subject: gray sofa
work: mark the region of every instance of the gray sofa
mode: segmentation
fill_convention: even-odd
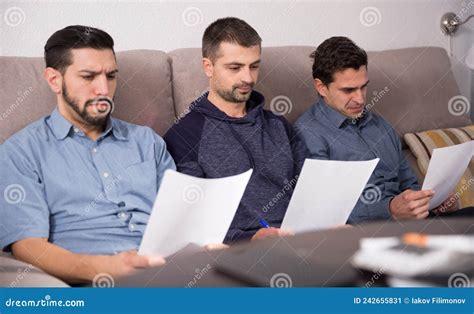
[[[464,126],[472,123],[467,114],[458,116],[449,113],[448,103],[451,98],[460,94],[453,75],[449,59],[444,49],[433,47],[422,47],[374,52],[369,52],[369,77],[370,81],[367,102],[372,109],[387,119],[401,136],[406,133],[440,128]],[[149,126],[162,136],[169,127],[185,114],[189,104],[206,90],[207,80],[201,69],[201,50],[196,48],[174,50],[168,53],[159,51],[141,50],[118,52],[117,57],[119,69],[115,117],[134,123]],[[0,143],[28,124],[50,113],[55,106],[55,97],[42,77],[44,63],[42,58],[10,57],[0,57]],[[263,47],[261,71],[256,89],[265,95],[267,108],[282,113],[292,123],[318,98],[312,84],[310,54],[314,48],[309,46]],[[17,279],[19,272],[11,263],[18,263],[19,270],[28,266],[8,258],[4,252],[0,258],[1,285],[8,286]],[[14,286],[30,286],[65,285],[55,278],[45,275],[34,280],[19,280]],[[416,171],[419,179],[423,180],[413,156],[403,142],[405,155]],[[30,271],[25,277],[33,278]]]

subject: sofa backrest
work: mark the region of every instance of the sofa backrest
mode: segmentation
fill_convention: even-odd
[[[467,114],[459,116],[450,113],[448,102],[459,93],[445,49],[433,47],[421,47],[375,52],[369,52],[369,86],[367,101],[372,110],[378,112],[392,124],[400,135],[410,132],[447,127],[463,126],[472,123]],[[119,68],[115,117],[134,123],[149,126],[162,135],[208,87],[208,81],[202,70],[201,49],[196,48],[174,50],[167,54],[161,51],[141,50],[118,52],[117,57]],[[308,57],[314,48],[310,46],[263,47],[261,69],[256,89],[266,96],[266,108],[285,115],[290,122],[294,122],[318,97],[313,87],[311,72],[312,60]],[[44,66],[43,58],[0,57],[0,143],[28,124],[50,113],[56,104],[55,97],[42,77]]]
[[[312,52],[312,47],[289,46],[291,47],[271,47],[262,49],[261,64],[259,76],[255,89],[265,95],[267,109],[271,108],[276,112],[284,114],[289,121],[293,122],[313,103],[318,95],[312,86],[311,67],[311,60],[308,55]],[[208,89],[208,80],[203,71],[201,49],[197,48],[176,49],[169,53],[172,62],[173,82],[173,91],[177,115],[182,115],[192,102],[204,91]]]
[[[172,97],[170,64],[167,54],[161,51],[145,50],[117,52],[117,61],[119,70],[115,100],[116,104],[114,116],[129,122],[152,127],[158,134],[163,134],[173,122],[175,118],[174,106]],[[3,143],[11,135],[32,122],[51,113],[56,105],[56,97],[49,88],[42,76],[45,65],[42,57],[27,58],[23,57],[0,57],[0,143]]]
[[[372,103],[372,108],[390,122],[401,136],[407,133],[441,128],[465,126],[472,123],[468,113],[459,115],[454,111],[450,113],[450,107],[460,92],[454,77],[448,55],[443,48],[433,47],[421,47],[417,48],[409,48],[376,52],[369,52],[369,72],[370,86],[367,98],[368,105]],[[379,96],[386,87],[389,91]]]
[[[451,69],[450,61],[444,49],[435,47],[422,47],[372,52],[368,52],[369,60],[369,87],[367,95],[367,104],[391,123],[400,135],[410,132],[447,127],[464,126],[471,123],[468,114],[458,116],[450,113],[448,104],[451,98],[460,94]],[[255,88],[266,97],[266,108],[279,113],[285,113],[285,117],[292,123],[309,107],[317,100],[318,96],[314,89],[311,69],[312,60],[309,56],[315,48],[309,46],[263,47],[262,56],[262,63],[258,82]],[[188,106],[208,87],[208,81],[202,70],[201,52],[199,48],[177,49],[170,52],[172,65],[174,98],[177,115],[183,114]]]

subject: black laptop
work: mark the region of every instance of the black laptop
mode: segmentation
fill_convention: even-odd
[[[337,265],[325,256],[321,256],[322,251],[318,249],[317,245],[307,241],[306,245],[293,243],[284,238],[277,238],[244,245],[238,245],[224,251],[218,256],[216,266],[219,271],[252,285],[267,287],[319,287],[342,286],[354,286],[358,273],[348,262],[342,265]]]

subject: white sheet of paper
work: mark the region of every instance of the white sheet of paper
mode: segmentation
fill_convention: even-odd
[[[295,233],[328,228],[338,225],[345,224],[350,214],[357,202],[379,160],[379,158],[367,161],[341,161],[306,159],[281,227],[290,230]]]
[[[447,147],[434,149],[428,167],[422,188],[422,190],[427,190],[431,189],[435,191],[435,194],[430,202],[430,210],[440,205],[448,198],[451,193],[455,192],[456,186],[466,169],[474,154],[474,141],[470,141],[465,143]]]
[[[234,217],[253,170],[251,169],[241,174],[228,177],[207,179],[194,177],[171,170],[166,170],[150,216],[139,250],[138,255],[156,255],[167,257],[183,248],[191,242],[201,246],[213,243],[222,243]]]

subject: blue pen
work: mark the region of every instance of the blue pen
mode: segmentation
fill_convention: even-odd
[[[260,218],[259,221],[260,225],[264,228],[270,228],[270,226],[266,220],[262,218]]]

